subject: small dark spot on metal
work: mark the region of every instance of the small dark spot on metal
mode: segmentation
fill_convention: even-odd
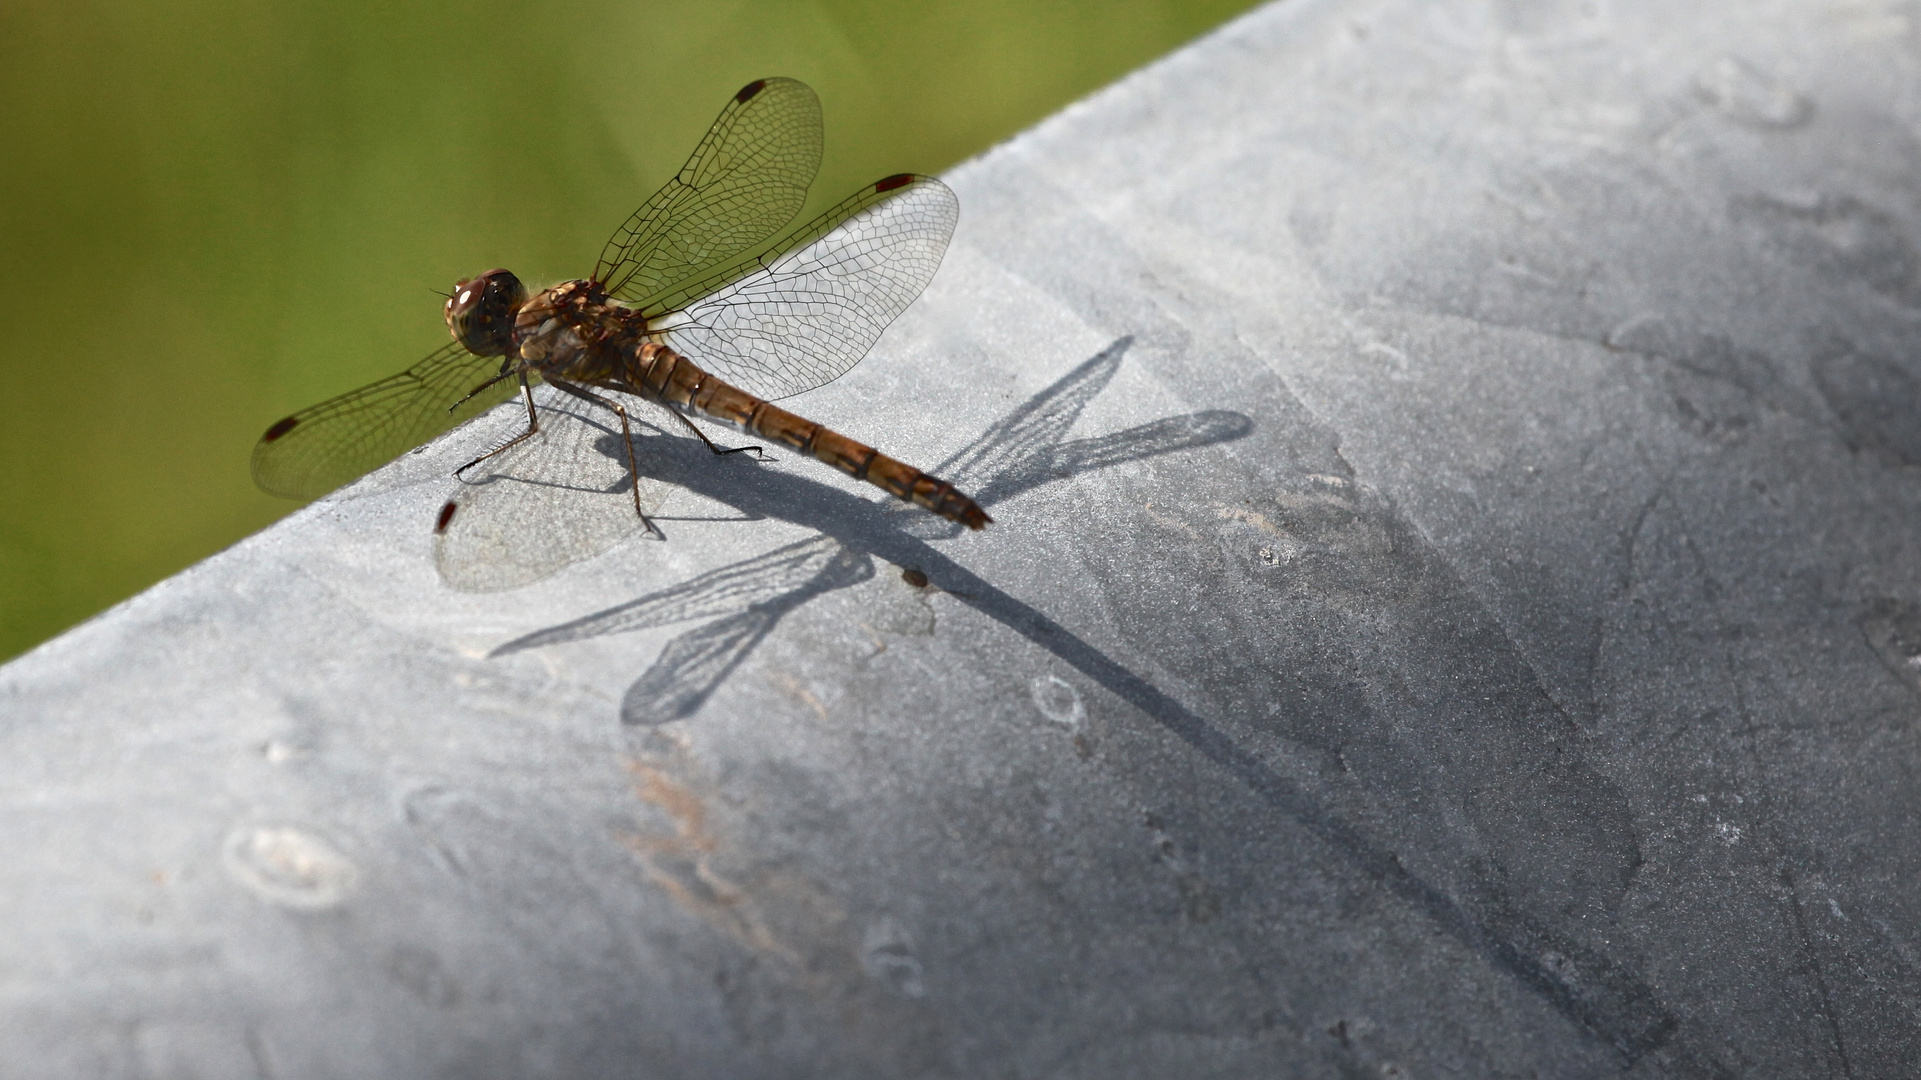
[[[917,177],[913,174],[897,174],[876,182],[873,189],[878,193],[890,191],[907,185],[913,182]]]
[[[436,534],[444,533],[454,516],[457,509],[457,502],[450,500],[440,510],[435,528]]]
[[[924,588],[929,584],[929,580],[925,573],[917,569],[908,568],[902,571],[902,581],[916,588]]]
[[[262,442],[272,442],[283,436],[294,428],[300,422],[297,417],[289,416],[277,422],[268,429],[263,436]]]
[[[736,94],[736,101],[743,103],[757,95],[766,86],[766,80],[757,80],[741,88]]]

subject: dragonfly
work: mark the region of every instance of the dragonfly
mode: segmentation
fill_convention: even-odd
[[[453,341],[402,372],[297,412],[269,426],[253,450],[255,484],[271,495],[315,499],[518,395],[525,404],[525,427],[454,471],[463,478],[482,463],[515,459],[549,489],[609,490],[592,472],[609,458],[592,417],[617,421],[632,509],[626,521],[665,539],[648,512],[663,497],[644,481],[629,412],[640,402],[662,407],[715,454],[763,453],[761,446],[718,447],[691,418],[718,421],[804,454],[976,531],[992,521],[975,501],[951,484],[771,402],[828,384],[860,362],[887,326],[920,295],[937,270],[958,219],[958,200],[937,178],[900,173],[872,183],[770,247],[767,242],[798,215],[823,153],[821,110],[816,93],[796,79],[770,78],[749,83],[732,97],[680,171],[614,231],[591,277],[562,282],[531,295],[514,273],[497,268],[457,282],[442,311]],[[520,498],[458,556],[470,585],[482,588],[520,579],[479,568],[488,555],[537,561],[550,536],[567,536],[554,501]],[[455,497],[440,508],[435,534],[452,544],[468,511],[489,506],[485,499]],[[584,552],[619,530],[590,529],[572,545]]]

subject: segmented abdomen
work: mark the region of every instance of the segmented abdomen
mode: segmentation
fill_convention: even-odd
[[[839,433],[755,397],[706,372],[670,348],[649,344],[639,350],[643,373],[640,382],[666,402],[742,428],[772,442],[803,451],[844,472],[971,529],[981,529],[992,520],[976,502],[950,484]]]

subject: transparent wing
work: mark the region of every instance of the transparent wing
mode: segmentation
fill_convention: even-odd
[[[832,381],[862,359],[886,327],[920,295],[936,272],[958,219],[958,201],[939,179],[904,174],[872,184],[804,228],[782,252],[747,261],[666,294],[657,310],[673,312],[655,324],[664,342],[709,371],[751,393],[770,399],[787,397]]]
[[[469,469],[436,523],[435,560],[442,578],[455,589],[473,592],[496,591],[526,585],[599,553],[645,529],[635,511],[619,419],[612,412],[546,385],[533,391],[541,428],[535,435]],[[643,475],[640,484],[642,507],[651,515],[665,498],[670,486]],[[498,445],[525,430],[525,412],[505,411],[493,445]],[[632,417],[640,408],[639,400],[605,391],[596,392],[619,398]],[[646,461],[645,439],[634,448],[640,460]]]
[[[501,360],[473,355],[457,343],[450,343],[406,371],[304,409],[272,425],[257,444],[251,459],[255,483],[268,494],[301,499],[318,498],[510,397],[519,388],[515,380],[504,380],[449,412],[447,407],[499,372]]]
[[[594,276],[612,295],[646,309],[652,297],[758,246],[794,219],[819,166],[823,148],[820,101],[808,86],[790,78],[763,79],[742,88],[724,109],[678,175],[657,192],[614,233],[603,252]]]

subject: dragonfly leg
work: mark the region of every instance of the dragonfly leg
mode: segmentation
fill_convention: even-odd
[[[669,407],[667,411],[689,428],[706,446],[715,455],[725,455],[743,452],[753,452],[756,461],[769,462],[774,460],[762,447],[755,445],[727,448],[718,447],[691,419],[676,409]]]
[[[529,425],[527,430],[514,438],[492,449],[454,470],[454,474],[457,478],[468,469],[516,445],[537,433],[538,429],[538,420],[531,394],[531,389],[526,376],[523,372],[520,379],[528,415]]]
[[[477,386],[460,399],[447,407],[447,411],[451,413],[467,402],[501,381],[513,376],[516,372],[512,368],[512,362],[503,363],[501,372]],[[520,372],[523,388],[527,385],[525,374]]]
[[[631,492],[635,509],[643,524],[653,535],[662,540],[666,539],[664,534],[645,513],[641,505],[638,481],[639,475],[627,411],[619,403],[602,397],[582,387],[548,376],[547,381],[558,389],[587,401],[598,404],[613,411],[619,418],[622,428],[623,443],[626,448],[630,469]]]

